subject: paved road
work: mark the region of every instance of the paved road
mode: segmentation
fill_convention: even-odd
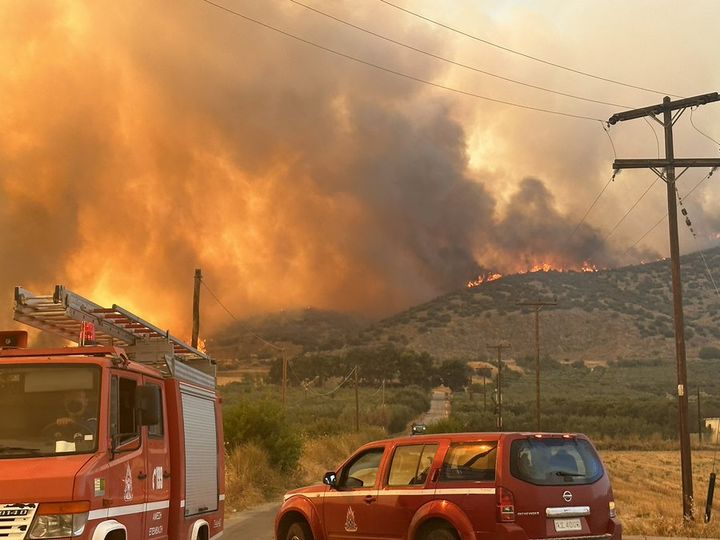
[[[433,391],[431,401],[431,405],[429,411],[423,414],[416,422],[428,425],[435,422],[448,418],[450,413],[450,402],[447,398],[447,394],[442,391]]]
[[[262,505],[246,510],[228,518],[225,524],[224,540],[274,540],[274,518],[280,506],[279,501]]]

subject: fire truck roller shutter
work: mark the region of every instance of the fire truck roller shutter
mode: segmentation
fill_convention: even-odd
[[[185,451],[185,502],[185,516],[218,510],[217,447],[217,436],[215,418],[215,396],[213,392],[182,384],[180,385],[184,423]]]

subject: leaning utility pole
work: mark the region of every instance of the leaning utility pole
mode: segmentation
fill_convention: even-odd
[[[194,277],[193,313],[192,337],[191,342],[191,346],[197,349],[199,336],[200,314],[200,288],[202,277],[201,269],[196,269]]]
[[[498,371],[497,376],[497,413],[496,426],[498,431],[503,431],[502,412],[502,357],[501,359],[502,349],[509,349],[511,344],[503,343],[499,343],[496,345],[487,345],[487,349],[496,349],[498,357],[497,360],[497,367]]]
[[[539,300],[534,302],[527,301],[523,302],[517,302],[516,305],[523,306],[531,306],[535,308],[535,346],[536,356],[535,360],[536,374],[536,429],[539,433],[541,430],[540,379],[540,350],[539,327],[539,313],[543,306],[556,306],[558,301],[541,301]]]
[[[677,218],[676,180],[690,168],[701,167],[720,167],[720,159],[710,158],[684,159],[676,159],[674,155],[673,134],[672,127],[688,107],[695,107],[720,100],[720,95],[716,92],[673,101],[666,96],[661,104],[615,114],[609,120],[609,124],[639,118],[650,117],[663,126],[665,138],[665,159],[616,159],[613,164],[613,170],[633,168],[649,168],[667,184],[667,196],[674,313],[677,374],[677,387],[679,403],[679,420],[682,480],[683,512],[685,520],[693,520],[693,496],[691,454],[688,421],[687,373],[685,343]],[[676,178],[676,166],[685,168]],[[662,113],[662,121],[658,116]]]

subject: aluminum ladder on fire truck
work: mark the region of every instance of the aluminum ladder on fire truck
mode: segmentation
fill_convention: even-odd
[[[79,343],[83,323],[92,323],[95,328],[95,339],[98,344],[123,348],[131,360],[153,366],[166,376],[173,377],[209,388],[215,388],[216,364],[211,357],[188,344],[115,304],[110,308],[105,308],[67,289],[61,285],[57,285],[53,295],[35,295],[20,287],[15,288],[15,320],[44,331],[50,332],[67,340]]]

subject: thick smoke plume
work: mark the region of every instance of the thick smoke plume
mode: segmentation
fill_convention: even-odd
[[[577,203],[566,202],[567,171],[531,179],[525,169],[500,175],[487,154],[470,164],[468,126],[461,120],[468,103],[426,87],[347,62],[235,18],[204,3],[184,0],[180,2],[11,2],[0,6],[0,229],[0,292],[8,321],[12,287],[17,284],[44,292],[59,282],[105,304],[116,302],[182,335],[189,329],[193,270],[201,266],[208,285],[236,315],[306,306],[384,315],[462,285],[484,269],[509,272],[545,262],[574,269],[587,260],[601,267],[625,262],[596,229],[585,223],[573,234],[582,207],[599,185],[593,175]],[[228,3],[234,7],[299,34],[428,79],[444,77],[445,66],[418,61],[406,52],[343,31],[281,2]],[[387,23],[385,29],[427,48],[443,50],[443,40],[415,21]],[[471,131],[489,142],[504,113],[491,109]],[[205,293],[205,330],[226,322],[225,315]],[[378,16],[355,7],[344,13],[370,25]],[[555,201],[552,186],[557,182],[563,201]],[[586,158],[596,164],[599,155],[592,151]]]

